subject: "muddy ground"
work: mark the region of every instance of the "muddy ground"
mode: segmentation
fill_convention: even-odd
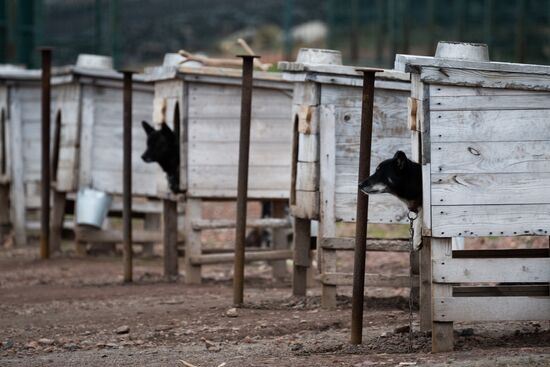
[[[234,314],[226,312],[232,307],[231,266],[206,267],[204,286],[184,286],[183,278],[171,283],[162,280],[162,263],[159,257],[135,260],[135,284],[123,285],[121,258],[111,256],[78,258],[70,252],[47,261],[39,261],[36,246],[0,250],[0,366],[186,366],[208,367],[213,366],[402,366],[412,365],[495,366],[550,366],[550,322],[456,324],[456,352],[435,355],[430,353],[430,337],[417,331],[412,341],[413,353],[409,352],[409,334],[394,332],[400,327],[408,325],[407,290],[367,289],[367,295],[363,346],[352,346],[348,343],[349,335],[351,304],[349,296],[340,296],[338,310],[326,311],[319,308],[319,287],[312,288],[305,300],[290,297],[290,278],[281,283],[272,281],[270,266],[260,263],[247,266],[245,305]],[[406,266],[406,258],[401,255],[389,256],[370,256],[368,264],[372,272],[392,270]]]

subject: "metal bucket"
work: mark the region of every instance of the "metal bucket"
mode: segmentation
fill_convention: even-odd
[[[100,229],[106,217],[112,202],[112,197],[107,193],[87,188],[78,191],[76,205],[76,221],[78,225],[86,225]]]

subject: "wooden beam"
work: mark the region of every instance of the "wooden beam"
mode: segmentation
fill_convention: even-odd
[[[367,251],[393,252],[409,252],[409,240],[404,238],[387,239],[367,238]],[[331,238],[323,238],[321,245],[323,249],[339,250],[344,251],[353,251],[355,247],[355,238],[337,237],[333,237]]]
[[[281,260],[292,259],[294,253],[290,250],[273,250],[271,251],[263,251],[245,252],[245,261],[249,262],[254,261],[260,261]],[[207,254],[195,256],[190,256],[190,263],[194,265],[219,264],[224,263],[234,263],[234,253],[229,254]]]
[[[225,229],[231,228],[235,228],[236,224],[236,220],[216,219],[218,220],[199,219],[195,219],[191,221],[193,230]],[[288,218],[263,218],[261,219],[251,219],[247,221],[246,225],[250,228],[292,228],[292,221]]]
[[[375,274],[367,274],[365,276],[365,287],[383,287],[406,288],[410,288],[410,279],[409,275],[397,275]],[[323,273],[321,276],[321,281],[323,284],[337,286],[351,286],[353,283],[353,273]],[[413,278],[413,284],[418,284],[419,280],[418,275]]]

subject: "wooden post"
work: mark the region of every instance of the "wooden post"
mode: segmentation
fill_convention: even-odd
[[[241,113],[239,147],[238,181],[237,190],[237,211],[236,226],[235,249],[235,257],[233,283],[233,303],[236,305],[242,305],[244,298],[244,271],[245,249],[246,225],[247,213],[248,179],[250,140],[250,131],[252,102],[253,80],[253,65],[254,59],[258,56],[245,55],[241,55],[243,61],[241,107]]]
[[[53,192],[53,200],[52,217],[50,233],[50,253],[59,253],[61,250],[62,233],[63,227],[65,210],[66,200],[66,193],[55,190]]]
[[[185,223],[184,227],[185,235],[185,282],[188,284],[200,284],[202,280],[201,273],[201,266],[199,265],[192,264],[190,260],[192,256],[199,256],[202,254],[201,231],[193,229],[192,224],[192,220],[202,218],[202,201],[199,199],[191,198],[187,198],[185,210]]]
[[[7,235],[8,235],[10,228],[10,219],[9,212],[10,214],[9,205],[9,184],[0,184],[0,246],[4,244]]]
[[[432,282],[431,271],[431,237],[422,237],[422,248],[420,251],[420,272],[419,309],[420,329],[423,333],[431,330],[432,324],[432,309],[431,286]]]
[[[164,278],[170,281],[177,277],[179,272],[178,267],[177,239],[178,235],[177,214],[177,201],[166,199],[162,199],[163,207],[163,247],[164,251],[163,255],[164,269]]]
[[[132,282],[132,272],[133,274],[132,263],[133,252],[132,243],[132,73],[130,70],[123,73],[124,78],[123,99],[123,253],[124,275],[124,282]]]
[[[449,352],[453,350],[454,345],[453,326],[453,322],[442,322],[432,321],[432,352]],[[452,242],[451,238],[434,238],[431,239],[431,258],[435,261],[439,261],[452,258]],[[433,299],[441,297],[452,297],[452,284],[435,283],[432,278],[432,308],[433,306]]]
[[[351,332],[351,344],[362,344],[363,313],[364,293],[366,258],[367,234],[368,208],[369,203],[368,196],[363,194],[358,186],[357,192],[356,226],[354,260]],[[370,175],[370,167],[372,138],[375,73],[382,70],[377,69],[362,68],[357,70],[363,73],[362,105],[360,139],[358,178],[358,185]]]
[[[42,70],[41,119],[41,224],[40,247],[40,255],[42,259],[48,259],[50,255],[50,247],[49,243],[50,229],[50,160],[50,127],[51,79],[51,48],[41,48],[42,60]],[[22,187],[15,189],[24,189]]]
[[[144,220],[144,230],[153,232],[157,232],[161,230],[161,213],[146,213]],[[142,246],[143,249],[142,254],[144,256],[149,256],[149,257],[154,255],[154,248],[155,242],[149,242],[147,243],[143,243]]]
[[[273,228],[272,231],[272,236],[273,250],[285,250],[289,248],[289,242],[286,234],[287,228]],[[282,280],[286,277],[287,273],[286,264],[286,260],[279,260],[271,262],[272,271],[272,275],[274,279],[278,280]],[[285,206],[286,208],[286,201],[274,200],[272,203],[272,218],[284,218],[286,215]]]
[[[307,291],[307,276],[311,261],[310,256],[310,242],[311,220],[299,218],[295,218],[294,229],[294,254],[293,287],[293,296],[305,296]]]

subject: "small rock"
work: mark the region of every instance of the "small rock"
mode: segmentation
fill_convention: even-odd
[[[42,338],[38,340],[38,343],[42,345],[52,345],[54,344],[54,340],[46,338]]]
[[[384,337],[388,337],[394,334],[392,333],[394,332],[388,331],[384,332],[379,336]]]
[[[238,313],[236,308],[230,308],[232,309],[228,309],[225,314],[226,314],[227,317],[233,317],[231,318],[238,317]]]
[[[399,334],[406,333],[410,331],[409,325],[404,325],[406,326],[401,326],[394,329],[394,333]]]
[[[109,348],[118,348],[119,346],[118,344],[114,343],[106,343],[105,346]]]
[[[173,329],[173,326],[169,325],[160,325],[156,326],[154,330],[157,331],[167,331]]]
[[[472,328],[465,328],[460,331],[460,336],[466,337],[473,336],[474,334],[474,329]]]
[[[117,334],[125,334],[129,333],[130,330],[129,326],[125,325],[123,325],[116,329],[115,332]]]
[[[304,349],[304,345],[301,343],[294,343],[290,344],[290,350],[293,351],[299,351]]]
[[[2,344],[1,344],[3,349],[8,349],[12,348],[14,344],[13,340],[9,339],[5,340],[7,341],[2,342]]]
[[[68,343],[63,346],[66,350],[70,351],[74,351],[80,348],[79,347],[77,344],[73,343]]]
[[[39,347],[38,343],[36,341],[32,341],[28,343],[24,346],[27,347],[25,348],[32,349],[30,348],[35,349]]]
[[[243,338],[242,342],[245,343],[251,344],[256,342],[249,336],[245,336],[247,337]]]
[[[300,320],[299,322],[300,324],[304,324],[307,323],[307,320]]]

